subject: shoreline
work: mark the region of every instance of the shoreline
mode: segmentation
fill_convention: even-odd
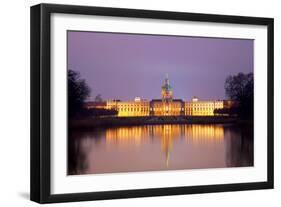
[[[172,124],[233,124],[231,123],[241,124],[245,123],[250,124],[253,122],[250,120],[241,120],[237,117],[219,116],[151,116],[149,117],[109,117],[87,118],[73,120],[69,120],[68,125],[68,129],[83,129],[102,128],[113,127],[126,126],[151,125]]]

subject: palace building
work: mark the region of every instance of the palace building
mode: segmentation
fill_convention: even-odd
[[[123,101],[117,100],[102,102],[90,102],[86,103],[86,108],[91,109],[91,108],[108,109],[113,109],[118,112],[117,116],[121,117],[160,116],[214,116],[214,109],[220,109],[227,108],[231,107],[232,103],[231,101],[222,100],[218,100],[200,101],[197,97],[193,97],[191,101],[184,101],[181,99],[174,99],[173,97],[172,88],[169,82],[168,76],[166,76],[164,83],[162,87],[162,99],[152,99],[151,101],[137,97],[132,101]]]

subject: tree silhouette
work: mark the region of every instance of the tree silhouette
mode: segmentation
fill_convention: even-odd
[[[86,83],[84,79],[81,79],[80,74],[77,72],[72,70],[68,70],[68,113],[70,118],[72,118],[78,115],[83,110],[83,106],[86,99],[89,97],[90,93],[90,89],[88,85]]]
[[[239,74],[232,76],[228,76],[225,82],[225,90],[227,97],[234,101],[237,101],[238,103],[237,111],[239,116],[242,118],[253,118],[253,114],[254,110],[253,111],[254,105],[254,86],[253,73],[245,74],[241,73],[237,73]]]

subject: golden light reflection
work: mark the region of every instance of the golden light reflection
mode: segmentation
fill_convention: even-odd
[[[195,144],[204,144],[220,142],[224,141],[224,129],[222,125],[195,125],[197,124],[189,125],[176,125],[168,124],[166,125],[151,125],[143,126],[123,127],[107,129],[106,132],[106,145],[110,147],[111,145],[123,147],[125,148],[133,145],[138,147],[146,142],[148,142],[152,139],[160,139],[161,145],[161,151],[165,154],[166,158],[166,166],[169,166],[169,161],[171,156],[174,143],[177,139],[185,139],[188,143]]]
[[[188,125],[190,126],[185,126],[185,138],[187,142],[191,142],[197,144],[212,142],[222,142],[224,138],[224,130],[222,126],[220,125],[191,125],[193,126]]]
[[[107,129],[106,132],[106,142],[108,145],[112,144],[116,145],[127,146],[132,144],[136,145],[140,145],[143,139],[147,138],[149,135],[149,128],[147,127],[143,127],[140,126],[136,127],[124,127]]]

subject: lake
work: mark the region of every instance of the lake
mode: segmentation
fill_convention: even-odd
[[[166,124],[162,125],[150,125],[123,127],[102,128],[84,131],[82,130],[70,130],[68,141],[68,174],[72,175],[87,174],[149,171],[172,170],[195,169],[215,168],[238,167],[253,166],[253,129],[252,125],[223,124]]]

